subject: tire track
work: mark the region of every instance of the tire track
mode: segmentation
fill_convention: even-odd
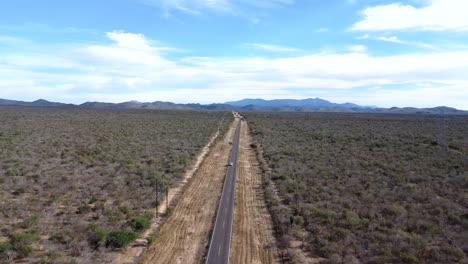
[[[253,263],[278,263],[276,255],[276,241],[273,234],[271,218],[267,209],[264,197],[264,193],[262,183],[262,176],[256,156],[250,145],[252,142],[249,132],[248,126],[245,121],[242,125],[239,162],[239,174],[237,179],[236,200],[236,205],[234,218],[233,237],[230,262],[234,264]]]

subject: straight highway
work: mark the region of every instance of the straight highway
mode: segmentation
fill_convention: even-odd
[[[225,264],[229,263],[230,250],[234,212],[235,190],[237,171],[237,167],[239,147],[240,137],[241,121],[239,120],[235,133],[231,151],[227,166],[227,170],[223,187],[221,198],[218,209],[214,228],[211,239],[208,253],[206,261],[206,264]]]

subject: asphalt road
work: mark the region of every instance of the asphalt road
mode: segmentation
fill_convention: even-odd
[[[214,228],[206,261],[206,264],[218,264],[229,263],[230,248],[232,232],[232,226],[234,214],[235,187],[237,172],[237,165],[239,148],[241,121],[239,121],[235,133],[230,156],[228,162],[228,164],[232,162],[233,166],[228,166],[223,188],[222,194],[218,209]]]

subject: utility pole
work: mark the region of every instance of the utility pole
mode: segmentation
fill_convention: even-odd
[[[159,184],[156,184],[155,188],[156,186],[156,218],[160,217],[159,216],[158,208],[159,206],[159,201],[158,197],[159,191]]]
[[[169,191],[169,186],[166,182],[165,190],[166,194],[166,212],[169,208],[169,201],[168,197]]]

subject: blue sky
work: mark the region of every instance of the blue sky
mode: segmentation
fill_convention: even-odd
[[[248,98],[299,98],[319,97],[336,102],[352,102],[365,105],[426,107],[444,105],[468,110],[468,1],[464,0],[187,0],[89,0],[73,1],[51,0],[7,0],[0,3],[0,98],[31,100],[42,98],[54,101],[77,103],[88,101],[120,102],[134,100],[212,103]]]

